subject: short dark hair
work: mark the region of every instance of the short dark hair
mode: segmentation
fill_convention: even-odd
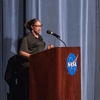
[[[28,30],[32,31],[31,24],[32,26],[38,21],[40,20],[37,19],[34,19],[27,21],[24,25],[26,29],[30,29]]]

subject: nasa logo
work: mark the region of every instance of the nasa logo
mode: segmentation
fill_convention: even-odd
[[[77,57],[72,53],[70,54],[69,55],[67,61],[67,68],[70,75],[74,75],[76,73],[77,67],[77,61],[78,55]]]

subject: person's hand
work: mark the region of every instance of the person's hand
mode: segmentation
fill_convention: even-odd
[[[28,60],[31,55],[30,53],[28,57]]]
[[[51,44],[49,44],[47,48],[47,50],[52,48],[55,47]]]

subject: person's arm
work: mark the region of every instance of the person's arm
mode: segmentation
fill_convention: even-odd
[[[25,36],[22,40],[21,46],[19,51],[19,55],[20,55],[28,59],[31,54],[28,53],[28,45],[27,38]]]
[[[23,56],[27,58],[29,58],[31,54],[28,53],[23,51],[20,51],[19,55]]]

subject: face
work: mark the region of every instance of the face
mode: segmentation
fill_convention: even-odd
[[[41,29],[41,23],[42,22],[38,21],[32,26],[31,24],[31,27],[34,33],[35,32],[37,35],[40,31]]]

